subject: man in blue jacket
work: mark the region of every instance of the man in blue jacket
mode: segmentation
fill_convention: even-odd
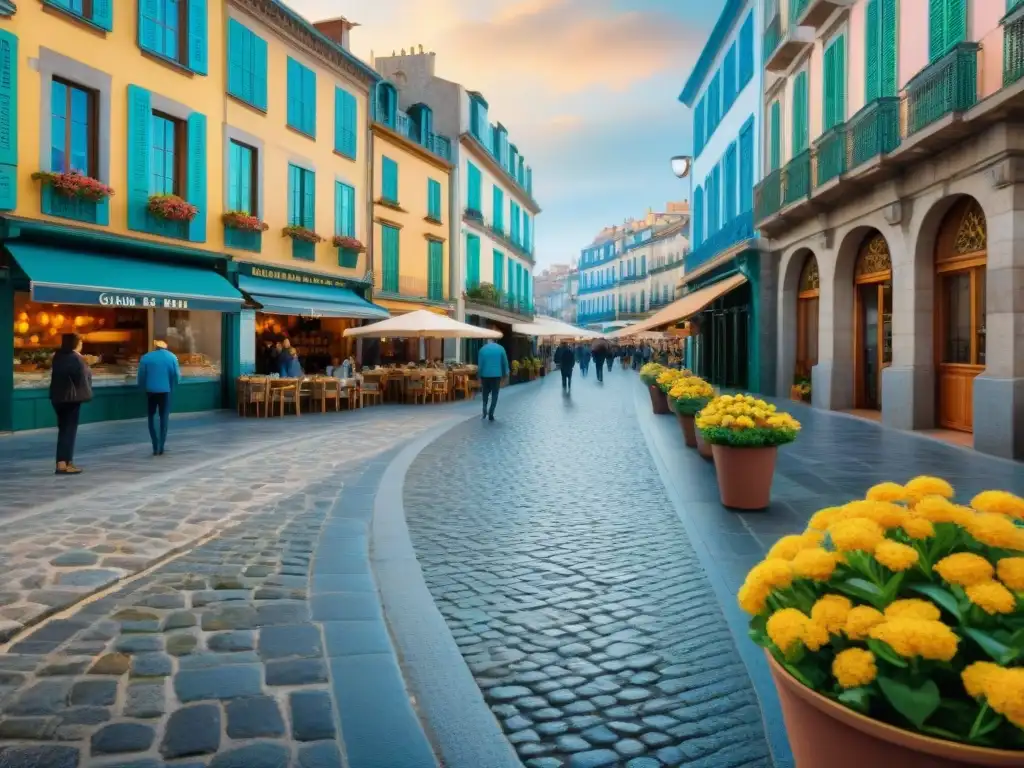
[[[483,405],[483,413],[482,417],[494,422],[494,413],[502,379],[509,375],[509,363],[505,349],[494,341],[490,339],[480,350],[478,354],[478,376],[480,380]],[[488,403],[490,399],[490,407],[488,411]]]
[[[180,369],[177,358],[168,348],[165,341],[159,340],[154,342],[155,349],[141,358],[138,370],[138,385],[146,391],[147,400],[148,427],[152,443],[154,456],[163,455],[168,430],[170,395],[180,380]],[[154,417],[159,412],[159,433],[155,427]]]

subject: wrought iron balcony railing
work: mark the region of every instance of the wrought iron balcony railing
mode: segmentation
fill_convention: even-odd
[[[925,68],[906,85],[906,135],[910,136],[949,114],[969,110],[977,101],[978,56],[980,44],[969,42],[956,44],[948,53]]]
[[[412,276],[405,276],[386,269],[382,271],[374,271],[374,294],[383,298],[391,297],[405,299],[413,299],[433,301],[450,301],[450,296],[446,288],[444,279],[433,280]]]

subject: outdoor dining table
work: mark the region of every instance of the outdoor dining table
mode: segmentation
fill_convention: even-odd
[[[251,406],[255,406],[256,414],[266,417],[273,415],[283,415],[286,404],[294,404],[296,415],[301,415],[303,399],[308,401],[307,414],[315,409],[316,399],[320,400],[320,411],[325,413],[327,404],[326,389],[326,382],[339,381],[339,391],[345,395],[340,399],[348,399],[351,408],[361,407],[358,396],[359,382],[357,378],[343,379],[321,376],[313,376],[297,378],[281,377],[250,376],[238,378],[238,389],[239,415],[247,415]],[[279,406],[276,414],[273,413],[275,404]]]

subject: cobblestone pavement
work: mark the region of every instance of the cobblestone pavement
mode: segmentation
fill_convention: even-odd
[[[636,420],[631,392],[637,378],[615,371],[600,388],[593,378],[576,380],[571,397],[564,397],[553,381],[501,407],[495,424],[467,421],[440,438],[415,461],[406,478],[405,505],[411,535],[426,581],[487,701],[528,768],[703,766],[717,768],[772,766],[758,702],[719,605],[662,484]]]

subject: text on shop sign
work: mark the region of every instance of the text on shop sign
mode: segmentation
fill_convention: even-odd
[[[327,277],[311,274],[293,272],[256,267],[252,267],[251,272],[252,277],[280,280],[289,282],[330,287],[343,287],[345,282]]]
[[[187,299],[162,298],[143,296],[137,296],[103,293],[98,296],[100,305],[117,307],[142,308],[189,309],[189,303]]]

